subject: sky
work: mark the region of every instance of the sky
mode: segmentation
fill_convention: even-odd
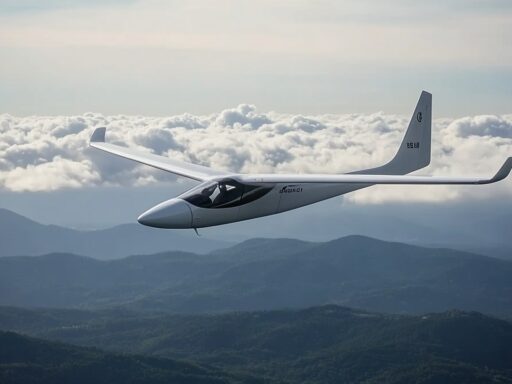
[[[437,101],[436,114],[441,117],[458,117],[475,114],[509,113],[512,76],[512,2],[505,0],[436,0],[425,2],[406,0],[374,1],[366,0],[274,1],[220,0],[216,1],[122,0],[95,1],[75,0],[1,0],[0,6],[0,104],[2,112],[18,115],[63,115],[96,112],[107,114],[138,114],[163,116],[187,112],[197,114],[213,113],[242,103],[255,104],[259,109],[291,113],[370,113],[378,111],[406,114],[409,110],[410,103],[423,88],[433,92]]]
[[[0,205],[44,222],[92,229],[134,220],[141,211],[192,186],[192,182],[87,149],[87,140],[95,127],[108,126],[108,140],[166,156],[236,172],[344,172],[381,165],[391,158],[399,144],[421,90],[433,92],[433,125],[432,164],[420,174],[491,176],[512,152],[512,3],[508,1],[452,0],[421,2],[407,0],[283,1],[166,1],[0,0]],[[436,212],[444,215],[445,225],[454,225],[454,219],[478,206],[488,222],[503,223],[503,217],[512,217],[512,183],[508,180],[489,187],[374,187],[275,219],[263,219],[227,229],[227,233],[241,237],[279,235],[303,237],[311,233],[301,217],[314,217],[322,232],[336,238],[336,227],[349,225],[354,212],[358,210],[370,219],[356,227],[362,233],[369,222],[392,216],[408,223],[407,209],[422,212],[415,225],[434,227]],[[220,230],[211,230],[210,236],[227,236]],[[287,230],[272,229],[271,222]]]

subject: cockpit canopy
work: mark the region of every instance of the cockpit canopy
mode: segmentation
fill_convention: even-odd
[[[253,201],[262,197],[271,190],[274,186],[250,185],[241,183],[233,179],[224,179],[219,181],[213,181],[201,184],[195,188],[188,191],[179,197],[193,205],[203,208],[226,208],[239,206]]]

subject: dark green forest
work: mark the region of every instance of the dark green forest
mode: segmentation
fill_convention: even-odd
[[[155,357],[192,361],[235,375],[237,380],[255,380],[259,378],[267,382],[300,383],[337,383],[344,382],[395,383],[419,382],[430,383],[512,383],[512,323],[473,312],[452,311],[418,316],[379,314],[330,305],[308,309],[197,315],[144,314],[122,311],[30,310],[6,307],[0,308],[0,327],[46,339],[109,350],[113,353],[126,353]]]
[[[234,376],[215,368],[200,366],[196,364],[168,359],[131,355],[108,353],[92,348],[86,348],[36,339],[10,332],[0,332],[0,382],[5,384],[14,383],[103,383],[107,384],[126,383],[170,383],[199,384],[254,383],[262,383],[262,381],[246,376]]]

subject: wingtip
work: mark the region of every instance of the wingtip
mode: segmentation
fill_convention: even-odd
[[[101,127],[95,129],[90,139],[90,143],[101,142],[105,142],[105,137],[106,129],[105,127]]]

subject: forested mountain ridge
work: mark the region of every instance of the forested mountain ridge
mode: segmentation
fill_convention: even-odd
[[[0,257],[0,305],[36,307],[85,308],[93,309],[115,307],[138,310],[179,313],[198,313],[240,310],[245,311],[286,308],[302,308],[330,303],[382,312],[401,313],[419,313],[441,311],[452,309],[473,310],[500,316],[512,316],[512,262],[454,250],[419,247],[405,244],[387,242],[360,236],[351,236],[324,243],[310,243],[287,239],[254,239],[224,250],[220,250],[204,255],[182,252],[168,252],[151,255],[132,256],[117,260],[104,261],[68,254],[52,254],[36,257]]]

